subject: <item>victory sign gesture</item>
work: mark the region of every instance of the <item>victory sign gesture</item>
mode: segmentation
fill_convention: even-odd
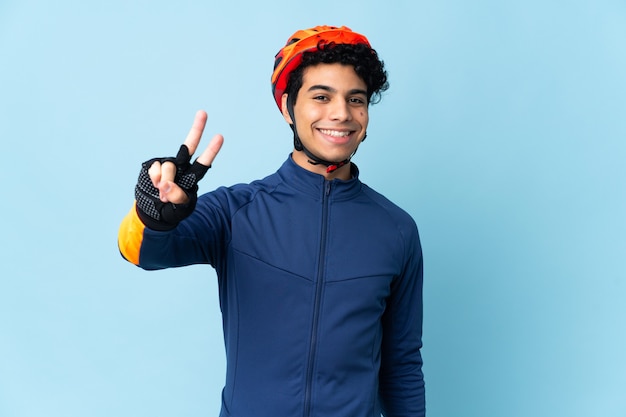
[[[198,111],[196,115],[192,126],[176,157],[154,158],[143,163],[135,190],[137,213],[144,224],[150,228],[157,230],[168,230],[174,228],[181,221],[193,212],[197,199],[198,183],[205,175],[223,144],[223,136],[219,134],[215,135],[200,156],[191,164],[191,157],[197,149],[206,124],[207,114],[203,111]]]

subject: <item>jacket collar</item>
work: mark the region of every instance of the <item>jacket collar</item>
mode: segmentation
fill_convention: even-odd
[[[326,180],[322,175],[314,173],[303,168],[296,164],[290,155],[277,172],[284,182],[288,185],[315,198],[322,198],[329,185],[330,189],[329,197],[333,200],[347,199],[352,197],[359,193],[362,185],[359,179],[359,171],[357,166],[351,162],[351,170],[352,178],[349,180],[339,180],[341,179]]]

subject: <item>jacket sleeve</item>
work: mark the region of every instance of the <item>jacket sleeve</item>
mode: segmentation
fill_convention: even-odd
[[[138,216],[135,204],[121,222],[118,232],[118,247],[123,258],[137,266],[147,270],[152,270],[196,264],[210,264],[214,266],[221,255],[229,230],[227,226],[229,222],[228,217],[224,210],[219,209],[216,198],[206,195],[199,198],[195,211],[175,228],[168,231],[156,231],[145,226]]]
[[[382,319],[383,327],[383,335],[379,390],[382,409],[384,417],[425,417],[425,392],[421,358],[423,309],[422,293],[423,287],[423,270],[422,253],[416,226],[405,248],[405,266],[401,275],[393,281],[387,307]]]

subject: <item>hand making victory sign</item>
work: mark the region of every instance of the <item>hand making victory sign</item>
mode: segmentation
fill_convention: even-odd
[[[160,200],[165,203],[183,204],[188,203],[189,199],[185,191],[174,181],[177,173],[176,161],[166,161],[162,163],[158,160],[153,163],[148,172],[154,186],[159,189],[160,196]],[[187,147],[189,156],[193,155],[197,149],[205,127],[207,119],[207,113],[201,110],[196,113],[194,122],[183,144]],[[197,163],[209,169],[223,143],[223,139],[222,135],[216,134],[212,139],[205,150],[196,160]]]
[[[220,149],[223,143],[223,136],[219,134],[215,135],[200,156],[190,165],[191,157],[197,149],[206,124],[207,114],[203,111],[197,111],[194,122],[184,142],[175,158],[154,158],[143,163],[135,192],[137,203],[137,212],[146,225],[157,230],[167,230],[174,227],[194,210],[197,197],[198,188],[197,184],[207,172]]]

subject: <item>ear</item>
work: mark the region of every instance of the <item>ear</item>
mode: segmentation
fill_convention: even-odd
[[[293,124],[293,121],[291,117],[287,108],[287,102],[288,94],[286,93],[282,95],[281,99],[281,103],[282,113],[285,120],[288,124]]]

